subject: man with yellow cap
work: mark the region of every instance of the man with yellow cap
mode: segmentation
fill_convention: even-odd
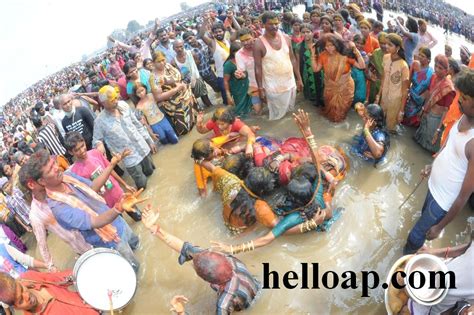
[[[157,149],[152,139],[146,129],[137,119],[127,104],[123,101],[119,100],[118,92],[112,86],[106,85],[99,90],[99,101],[103,105],[104,109],[97,117],[94,124],[93,145],[95,147],[105,143],[113,154],[122,152],[126,149],[130,149],[132,153],[123,160],[128,172],[133,179],[138,189],[142,188],[146,188],[147,181],[147,177],[152,175],[155,168],[151,157],[151,153],[155,153]]]

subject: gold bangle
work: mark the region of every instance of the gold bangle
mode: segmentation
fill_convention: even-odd
[[[230,245],[230,251],[232,255],[234,254],[233,245]]]
[[[314,139],[314,135],[309,135],[311,136],[307,136],[306,139],[307,140],[309,141],[310,139]]]

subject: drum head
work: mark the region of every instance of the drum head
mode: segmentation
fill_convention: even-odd
[[[135,293],[137,285],[137,280],[136,275],[130,263],[114,250],[109,252],[85,253],[78,261],[75,267],[76,287],[83,300],[96,309],[105,311],[109,311],[111,308],[108,295],[109,289],[112,293],[112,301],[113,309],[120,309],[126,306],[131,300]]]

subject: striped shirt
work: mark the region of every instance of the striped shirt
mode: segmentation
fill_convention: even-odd
[[[52,155],[64,155],[66,154],[66,150],[62,144],[61,143],[55,131],[53,126],[50,124],[40,128],[38,132],[37,141],[45,145]]]
[[[29,216],[30,208],[26,202],[23,194],[18,188],[14,187],[11,195],[6,195],[5,198],[7,207],[13,212],[16,213],[19,218],[25,226],[29,226],[30,224]]]
[[[244,263],[235,257],[230,255],[225,255],[233,268],[233,275],[230,281],[223,286],[211,284],[211,288],[215,290],[218,294],[218,299],[216,305],[216,315],[230,314],[236,311],[240,311],[249,308],[257,295],[261,287],[259,282],[250,273]],[[187,242],[185,242],[181,250],[178,263],[183,264],[185,261],[192,260],[192,255],[206,250],[204,250]]]
[[[34,234],[37,240],[37,241],[41,256],[46,263],[53,263],[52,258],[47,243],[47,236],[46,229],[55,234],[65,242],[70,245],[73,250],[78,254],[82,254],[93,247],[85,241],[84,238],[79,231],[68,231],[58,224],[52,212],[47,203],[39,201],[33,198],[33,199],[29,216]]]

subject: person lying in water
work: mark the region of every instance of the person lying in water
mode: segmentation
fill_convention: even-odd
[[[211,288],[217,292],[216,314],[230,314],[235,311],[240,311],[249,308],[261,289],[261,286],[258,280],[252,276],[247,267],[242,261],[233,256],[201,248],[184,241],[173,235],[165,231],[157,222],[158,216],[158,212],[153,212],[149,206],[143,211],[142,222],[151,232],[172,249],[180,254],[178,260],[180,266],[191,259],[196,273],[199,277],[210,284]]]
[[[251,128],[235,116],[232,108],[228,107],[219,107],[214,113],[212,118],[205,123],[203,121],[203,112],[199,113],[197,117],[197,129],[199,133],[204,134],[212,131],[212,136],[210,140],[213,146],[219,154],[230,151],[235,147],[237,147],[237,151],[245,150],[245,154],[251,159],[253,155],[253,144],[255,141],[255,131],[258,127]],[[195,163],[194,169],[197,187],[201,197],[207,196],[207,182],[211,175],[207,170]]]
[[[364,126],[363,133],[359,136],[355,136],[355,142],[350,150],[359,157],[367,161],[374,162],[375,165],[384,159],[390,146],[390,136],[386,129],[385,118],[383,110],[378,104],[370,104],[365,107],[362,103],[357,103],[355,106],[357,112],[364,122]]]
[[[257,206],[264,207],[269,207],[267,203],[260,198],[275,190],[274,179],[272,174],[264,168],[251,168],[243,181],[237,175],[233,174],[219,166],[215,166],[211,160],[216,156],[218,149],[212,145],[210,140],[206,139],[200,139],[193,144],[192,157],[196,163],[205,169],[212,177],[214,188],[221,196],[223,208],[223,216],[225,225],[234,233],[241,233],[247,228],[255,224],[256,220],[255,213]]]
[[[340,211],[334,214],[329,204],[326,204],[323,196],[324,190],[322,181],[324,174],[321,170],[321,166],[317,157],[317,146],[309,124],[309,118],[308,114],[301,110],[293,116],[307,142],[311,150],[311,157],[316,168],[316,172],[311,173],[311,168],[301,168],[290,181],[287,187],[288,195],[282,207],[279,208],[274,211],[269,207],[263,208],[264,207],[256,208],[256,213],[257,221],[272,229],[266,235],[257,238],[249,242],[234,246],[219,242],[211,242],[215,249],[228,253],[235,254],[255,250],[253,249],[267,245],[282,234],[288,235],[305,233],[313,230],[322,231],[329,229],[331,225],[340,215]]]

